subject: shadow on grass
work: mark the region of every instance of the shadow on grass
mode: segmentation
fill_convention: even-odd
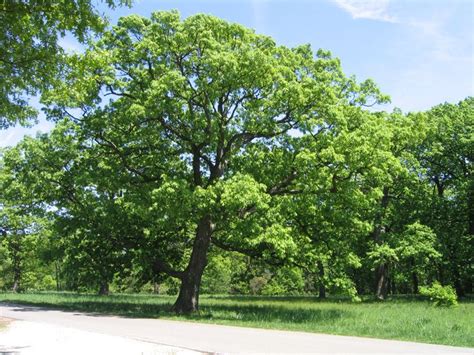
[[[11,305],[22,305],[15,310],[19,312],[58,310],[76,312],[90,316],[117,316],[129,318],[167,318],[200,321],[213,320],[238,322],[243,323],[284,323],[299,324],[304,323],[321,324],[334,321],[341,318],[349,316],[351,312],[332,308],[320,309],[290,308],[278,305],[258,304],[254,305],[238,304],[214,304],[210,305],[202,304],[199,312],[191,315],[177,316],[171,309],[172,303],[148,304],[119,301],[115,303],[113,298],[107,298],[107,302],[87,300],[55,302],[31,301],[14,300]]]

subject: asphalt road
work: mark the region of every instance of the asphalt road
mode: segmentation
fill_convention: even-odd
[[[474,355],[474,349],[387,340],[297,332],[258,329],[164,320],[150,319],[137,319],[51,310],[34,307],[9,305],[0,303],[0,317],[4,317],[33,322],[44,323],[91,332],[116,336],[203,352],[224,354],[229,353],[310,353],[395,354],[469,354]]]

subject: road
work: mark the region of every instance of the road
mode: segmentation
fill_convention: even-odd
[[[386,354],[467,354],[474,355],[474,349],[387,340],[297,332],[259,329],[154,319],[137,319],[51,310],[35,307],[11,305],[0,303],[0,317],[4,317],[33,322],[71,328],[84,331],[121,337],[141,341],[203,352],[223,354],[234,353],[317,353]]]

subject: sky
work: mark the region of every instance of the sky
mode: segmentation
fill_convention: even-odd
[[[391,103],[381,108],[390,111],[397,106],[405,112],[426,110],[435,105],[446,102],[456,103],[468,96],[474,96],[474,0],[233,0],[135,0],[132,8],[121,8],[114,10],[101,6],[100,10],[114,23],[122,16],[137,14],[147,16],[154,11],[177,9],[184,18],[197,13],[206,13],[253,28],[256,32],[273,37],[278,44],[291,47],[309,43],[315,51],[319,48],[330,50],[334,56],[340,58],[344,72],[348,75],[355,75],[360,81],[370,78],[376,82],[382,91],[391,97]],[[14,127],[0,132],[0,146],[14,145],[26,134],[33,135],[38,131],[46,132],[52,128],[53,124],[40,117],[39,123],[31,128]],[[80,51],[81,47],[68,35],[61,42],[62,46],[68,51]]]

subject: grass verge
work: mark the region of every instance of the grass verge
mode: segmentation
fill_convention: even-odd
[[[356,304],[345,300],[330,299],[323,301],[310,297],[261,297],[239,296],[201,296],[200,302],[201,308],[200,312],[191,316],[178,316],[169,311],[175,297],[170,296],[138,295],[121,294],[104,297],[93,295],[66,293],[28,293],[22,294],[0,293],[0,301],[39,306],[65,310],[115,315],[138,318],[156,318],[182,320],[239,326],[312,332],[402,340],[458,346],[474,347],[474,324],[472,320],[474,313],[474,303],[470,300],[461,301],[458,307],[450,308],[433,307],[429,301],[413,298],[405,298],[393,299],[382,302],[367,300]]]

